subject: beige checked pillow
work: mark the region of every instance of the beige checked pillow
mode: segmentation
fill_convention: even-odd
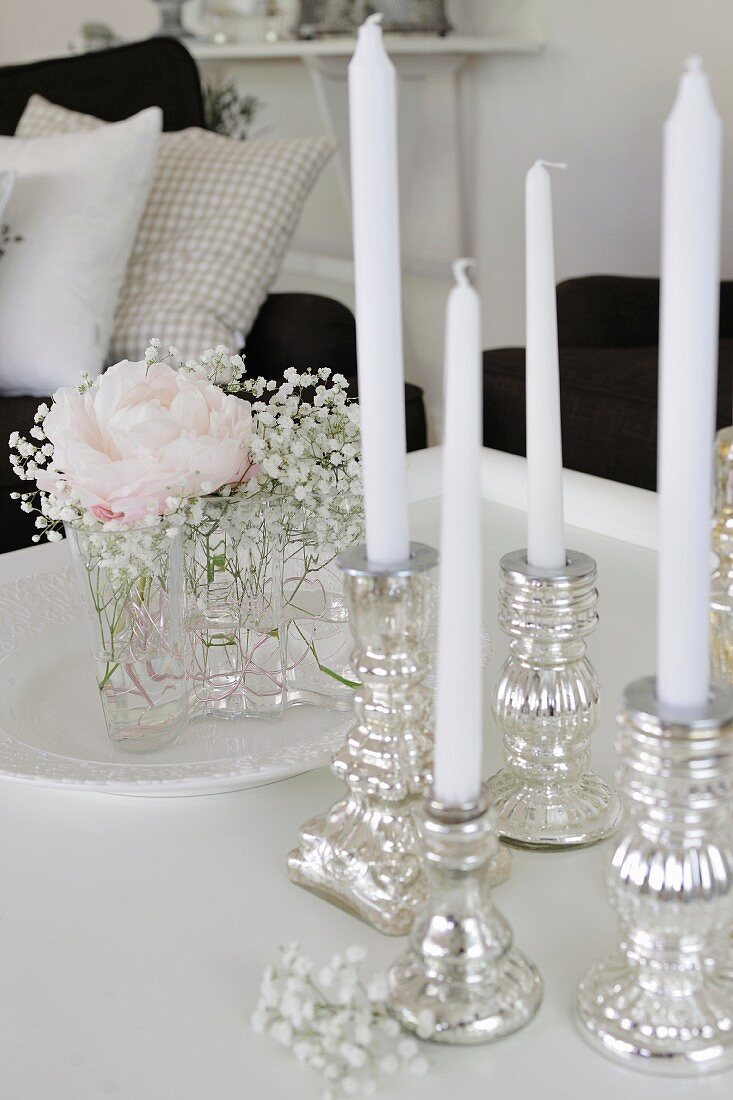
[[[246,336],[278,272],[308,194],[336,145],[326,138],[236,141],[208,131],[192,128],[161,135],[155,174],[118,301],[109,360],[140,359],[152,335],[179,348],[184,358],[193,358],[219,343],[235,346],[238,334]],[[38,137],[108,125],[98,119],[62,108],[33,94],[15,131],[18,137]]]

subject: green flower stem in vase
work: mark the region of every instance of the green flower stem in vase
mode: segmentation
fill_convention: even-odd
[[[158,524],[126,531],[94,530],[67,523],[66,528],[75,573],[85,613],[104,718],[111,741],[128,751],[149,752],[174,740],[186,725],[189,717],[183,629],[183,560],[181,530]]]
[[[307,506],[294,511],[288,523],[283,572],[284,614],[287,621],[287,670],[288,698],[291,703],[309,702],[332,709],[351,709],[354,689],[360,684],[352,669],[354,643],[344,593],[342,576],[336,565],[337,552],[331,539],[326,544],[319,536],[318,520]]]
[[[193,509],[185,533],[186,618],[190,636],[189,668],[194,713],[228,718],[281,716],[286,703],[286,657],[282,618],[282,566],[283,528],[280,501],[267,496],[234,493],[226,497],[214,496],[201,500]]]

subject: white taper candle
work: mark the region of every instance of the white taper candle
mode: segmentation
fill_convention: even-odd
[[[388,566],[407,561],[409,554],[406,473],[406,452],[399,226],[396,83],[394,67],[386,53],[378,15],[372,15],[358,30],[356,48],[348,69],[352,204],[358,368],[367,558],[373,565]]]
[[[558,569],[565,565],[559,370],[551,183],[545,162],[537,161],[527,173],[525,186],[526,248],[526,444],[528,489],[527,558],[530,565],[546,569]]]
[[[722,128],[701,63],[695,58],[688,61],[664,135],[658,468],[659,512],[658,650],[657,689],[662,704],[699,709],[707,702],[710,678],[709,655],[710,526],[717,378],[720,257]]]
[[[481,502],[480,498],[481,412],[481,313],[479,296],[466,275],[473,261],[460,259],[454,263],[455,284],[448,297],[445,345],[445,404],[441,531],[441,551],[434,776],[434,792],[437,800],[451,806],[474,803],[480,796],[482,748],[481,600]]]

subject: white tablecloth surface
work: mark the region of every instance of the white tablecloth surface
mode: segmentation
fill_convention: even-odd
[[[297,940],[319,960],[355,941],[366,944],[374,968],[386,966],[401,949],[403,940],[386,938],[289,882],[284,861],[303,820],[328,806],[342,789],[326,768],[279,784],[236,793],[195,798],[139,799],[60,791],[0,781],[0,1095],[3,1100],[250,1100],[319,1096],[320,1080],[248,1025],[262,969],[283,942]],[[430,1074],[419,1079],[403,1074],[384,1087],[384,1096],[443,1100],[451,1094],[484,1100],[589,1100],[731,1100],[733,1073],[698,1081],[639,1076],[599,1058],[576,1034],[572,1020],[573,989],[585,968],[612,947],[614,923],[601,883],[611,847],[607,844],[582,851],[540,854],[515,852],[511,878],[495,895],[514,928],[516,943],[538,964],[545,982],[545,1000],[536,1019],[519,1033],[495,1044],[469,1049],[429,1047]],[[654,667],[655,553],[622,540],[630,536],[653,546],[653,496],[569,474],[568,517],[617,537],[569,528],[569,545],[594,555],[599,563],[601,624],[589,647],[605,692],[602,721],[595,737],[595,764],[602,775],[612,776],[614,715],[621,687]],[[501,554],[524,544],[523,461],[485,455],[485,516],[485,621],[495,625],[497,563]],[[412,460],[412,537],[436,544],[439,508],[433,494],[436,456],[429,453]],[[65,563],[65,546],[46,546],[0,558],[0,583]],[[491,721],[486,721],[487,773],[498,765],[500,740]],[[492,685],[507,644],[495,631],[495,650],[485,679]]]

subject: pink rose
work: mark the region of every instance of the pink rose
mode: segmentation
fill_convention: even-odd
[[[103,522],[120,519],[130,524],[149,514],[165,514],[167,498],[195,496],[210,493],[226,485],[237,484],[251,476],[250,444],[252,431],[250,402],[227,394],[200,375],[179,371],[162,362],[151,366],[124,361],[112,367],[83,395],[76,388],[64,387],[57,391],[43,428],[54,449],[52,468],[37,473],[38,488],[55,493],[56,482],[64,480],[82,505]]]

